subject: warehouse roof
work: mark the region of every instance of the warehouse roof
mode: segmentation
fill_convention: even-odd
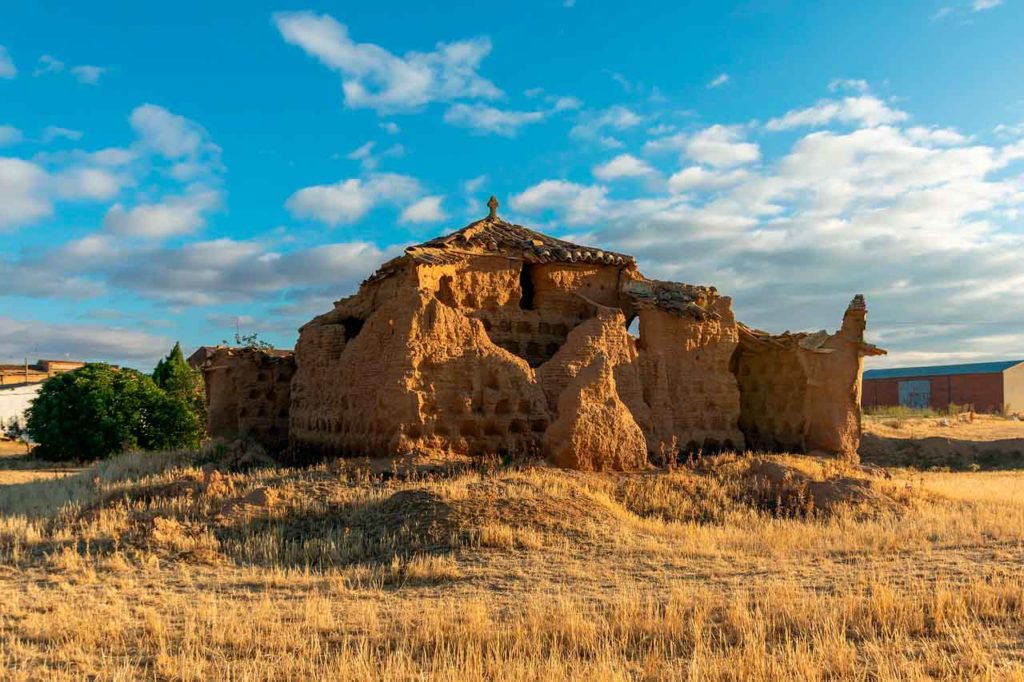
[[[868,370],[863,373],[863,380],[901,378],[979,374],[997,374],[1024,362],[1024,360],[1013,360],[1011,361],[1004,361],[947,365],[880,369]]]

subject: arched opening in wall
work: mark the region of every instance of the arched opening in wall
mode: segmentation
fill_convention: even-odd
[[[534,298],[535,292],[532,274],[532,264],[524,262],[522,265],[519,276],[519,281],[521,292],[519,304],[519,308],[523,310],[535,310],[535,305]]]
[[[341,323],[344,329],[346,341],[351,341],[357,337],[362,330],[365,320],[355,317],[350,317],[342,318]]]

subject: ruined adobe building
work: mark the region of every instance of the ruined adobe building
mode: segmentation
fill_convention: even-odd
[[[410,248],[369,277],[355,294],[300,328],[288,406],[288,439],[292,456],[303,459],[328,455],[377,455],[439,450],[472,455],[488,453],[542,453],[557,465],[583,469],[635,470],[672,452],[752,447],[801,451],[821,450],[855,458],[860,436],[860,380],[863,356],[881,352],[863,341],[866,310],[862,296],[853,299],[838,333],[767,335],[736,322],[729,299],[712,288],[643,278],[631,256],[568,243],[501,220],[492,197],[490,215],[454,233]],[[211,433],[222,405],[243,405],[256,388],[247,384],[247,395],[210,393]],[[266,376],[280,402],[281,378]],[[627,331],[638,318],[639,338]],[[207,380],[216,363],[207,363]]]

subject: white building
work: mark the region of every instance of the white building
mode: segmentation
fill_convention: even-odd
[[[13,417],[23,421],[25,411],[29,406],[31,402],[38,394],[42,387],[43,383],[37,383],[14,386],[0,386],[0,424],[7,424]]]

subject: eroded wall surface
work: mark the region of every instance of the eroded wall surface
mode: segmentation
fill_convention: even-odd
[[[862,296],[856,296],[847,309],[840,330],[832,335],[826,333],[770,335],[745,329],[732,365],[741,395],[740,426],[746,436],[749,448],[776,451],[819,451],[856,459],[861,437],[861,380],[864,357],[885,352],[863,341],[867,310]]]
[[[542,262],[484,253],[438,262],[418,262],[410,257],[389,264],[354,296],[339,302],[333,311],[307,324],[300,332],[290,428],[292,449],[304,455],[401,453],[439,449],[461,453],[543,453],[570,467],[605,469],[637,468],[664,445],[703,447],[743,446],[738,426],[739,393],[727,367],[738,337],[728,298],[712,297],[699,312],[682,309],[691,302],[690,290],[658,289],[658,295],[680,308],[661,312],[653,302],[632,295],[625,284],[642,280],[632,263]],[[628,322],[640,314],[640,340],[628,333]]]
[[[334,455],[373,456],[422,452],[544,455],[560,466],[598,470],[635,470],[671,454],[744,448],[748,443],[795,450],[813,448],[848,453],[859,438],[859,385],[864,317],[855,311],[837,336],[814,336],[808,344],[769,342],[736,323],[730,300],[712,288],[643,278],[631,257],[559,241],[491,216],[453,234],[407,249],[406,254],[383,265],[359,290],[301,328],[289,393],[265,390],[283,379],[250,358],[208,361],[211,432],[261,431],[269,437],[287,433],[290,456],[301,461]],[[639,336],[627,331],[635,322]]]
[[[291,384],[295,371],[294,357],[272,355],[258,350],[221,348],[214,352],[203,367],[208,410],[208,431],[211,437],[232,440],[238,438],[251,438],[273,453],[282,452],[288,445]]]

